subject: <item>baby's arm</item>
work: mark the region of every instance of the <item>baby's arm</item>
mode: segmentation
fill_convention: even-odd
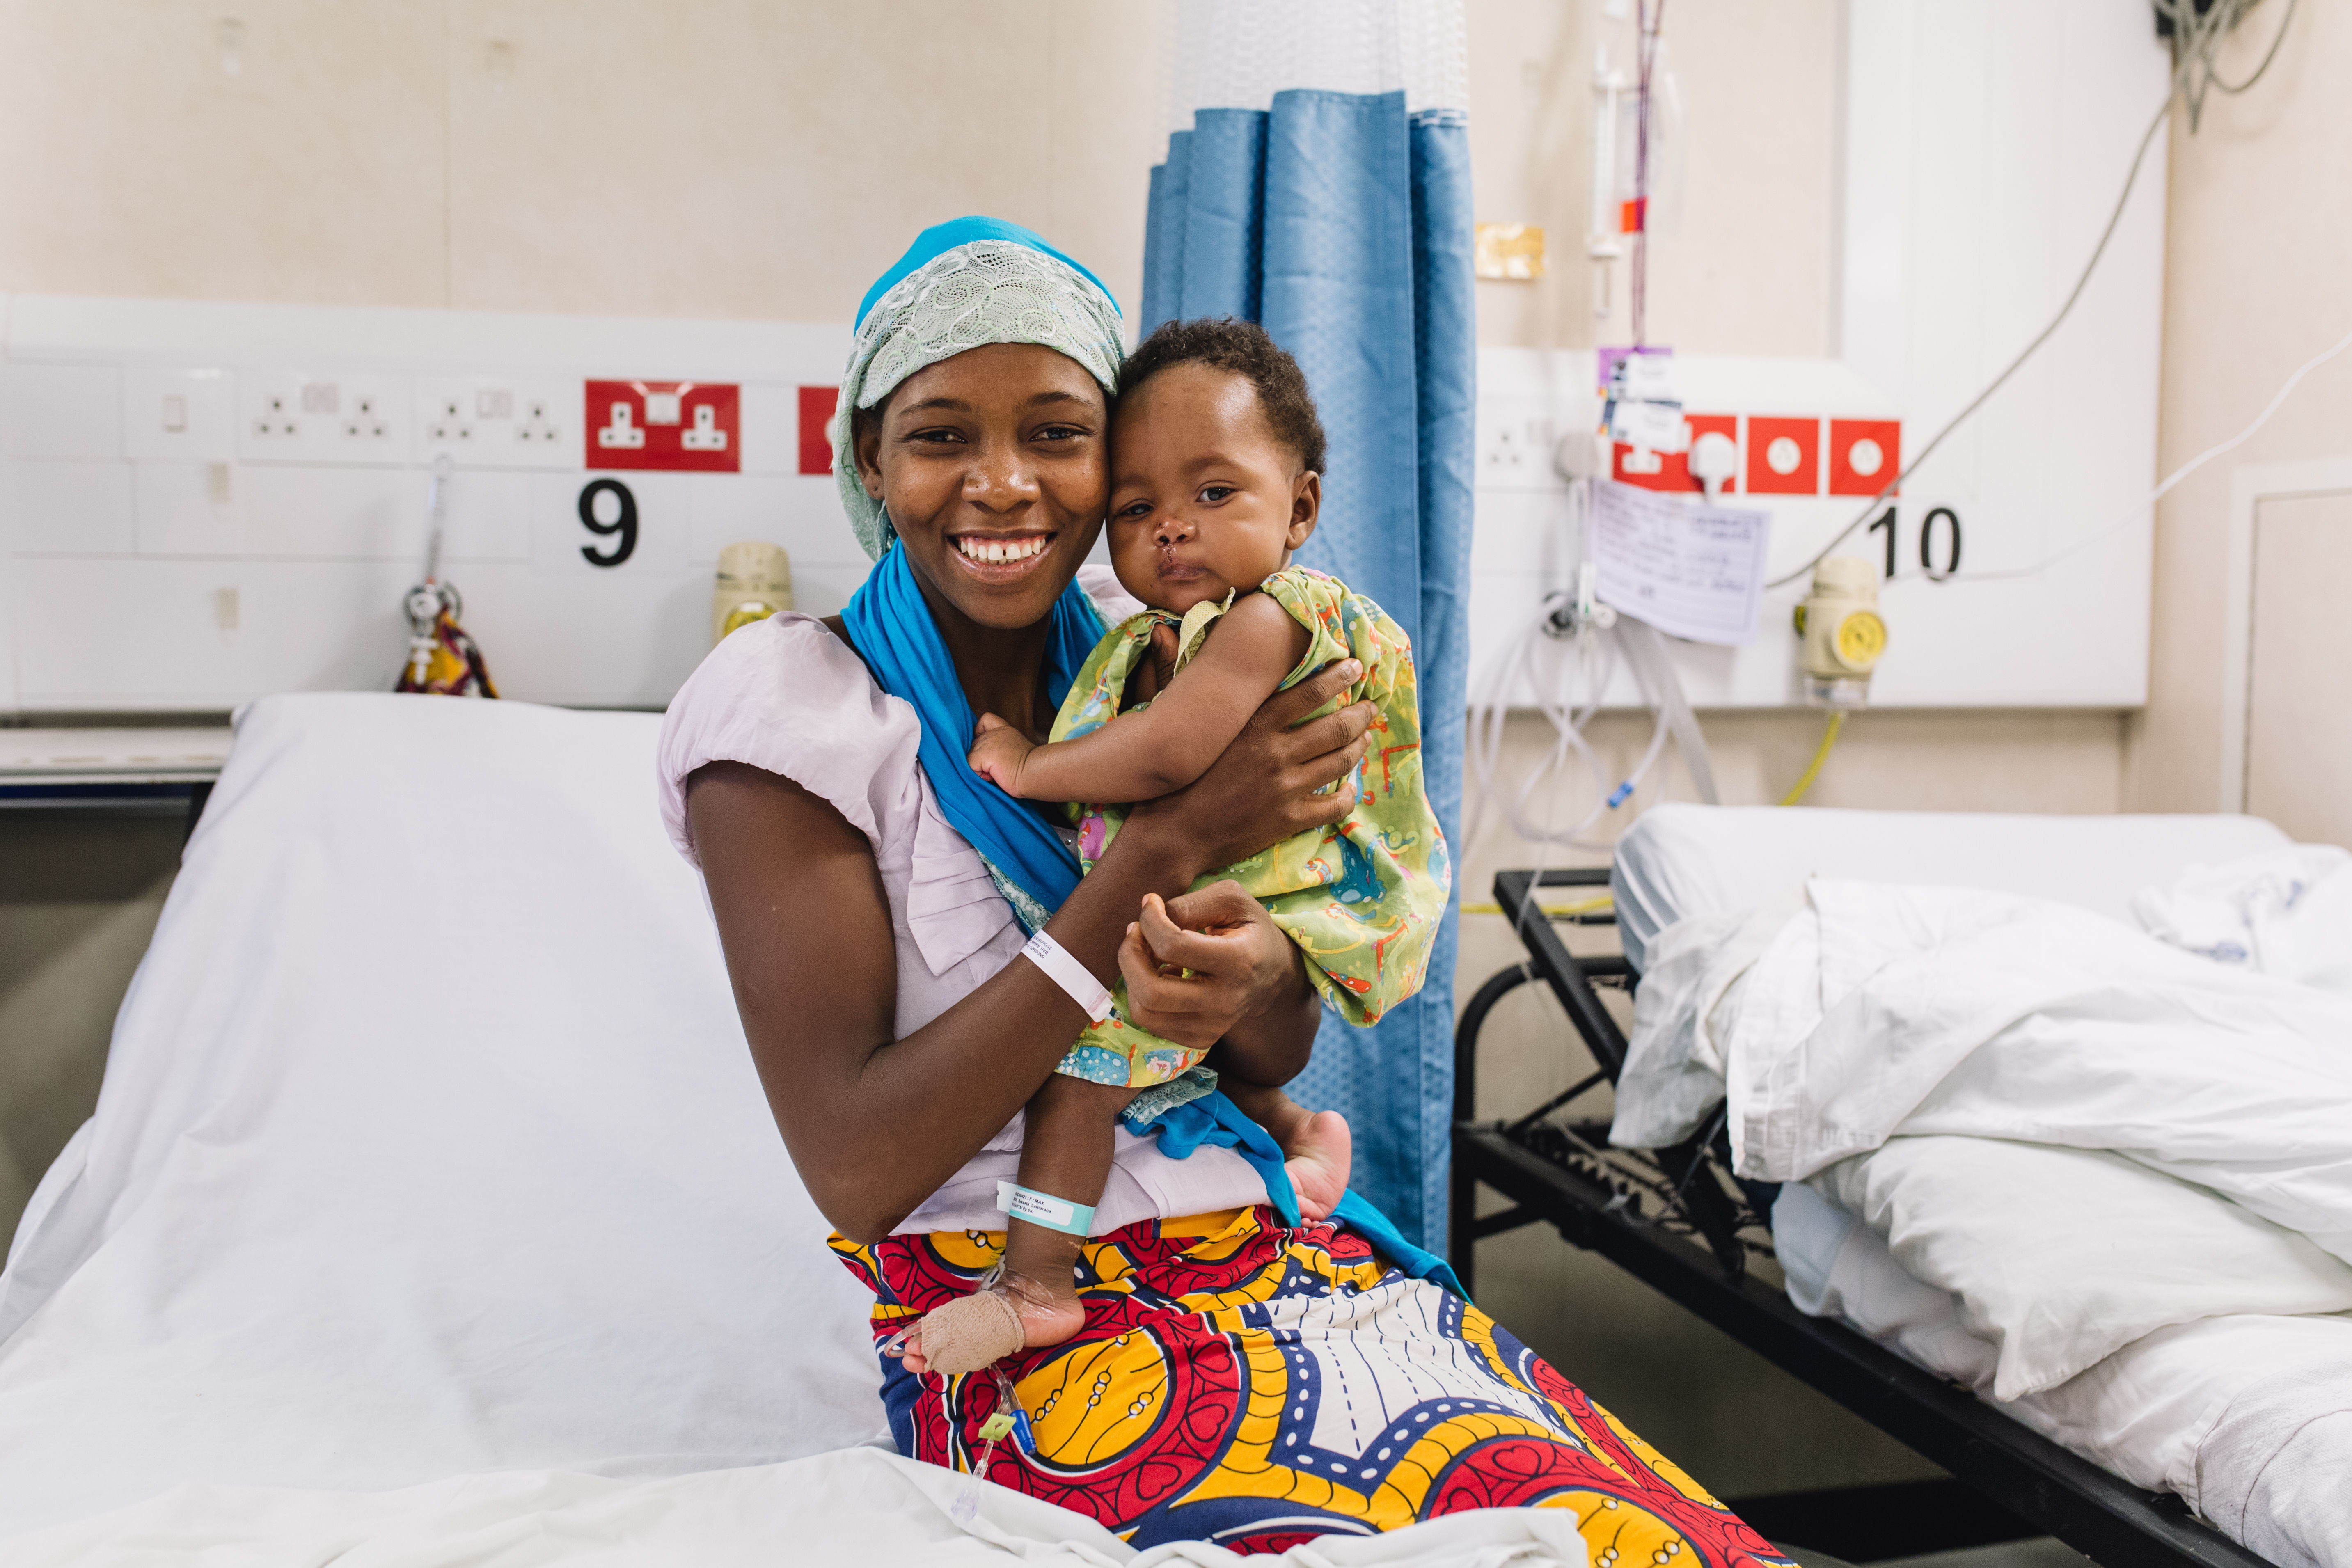
[[[1308,634],[1276,600],[1262,592],[1239,598],[1210,632],[1197,655],[1147,709],[1121,715],[1117,721],[1077,739],[1035,746],[993,714],[982,717],[971,764],[1013,795],[1031,799],[1118,804],[1152,799],[1182,788],[1206,771],[1306,653]]]

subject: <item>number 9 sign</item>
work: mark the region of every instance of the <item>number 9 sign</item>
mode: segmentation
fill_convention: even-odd
[[[591,480],[580,492],[577,510],[581,524],[592,534],[618,536],[608,553],[590,545],[581,546],[581,554],[593,566],[611,569],[624,564],[635,551],[638,534],[638,517],[635,495],[625,484],[615,479],[603,478]],[[612,521],[602,521],[598,515],[599,502],[606,500],[614,502]]]
[[[688,566],[697,476],[638,472],[625,474],[574,472],[532,475],[530,498],[531,562],[535,573],[591,575],[624,579],[683,570]]]

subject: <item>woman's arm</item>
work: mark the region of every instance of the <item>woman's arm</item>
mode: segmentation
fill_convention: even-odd
[[[1156,798],[1191,784],[1206,771],[1307,653],[1308,632],[1271,595],[1254,593],[1239,599],[1211,628],[1198,654],[1148,707],[1120,714],[1115,721],[1072,740],[1038,745],[993,714],[982,716],[969,762],[1011,795],[1034,800],[1124,804]]]
[[[779,1129],[816,1205],[846,1236],[867,1240],[885,1235],[975,1154],[1043,1083],[1086,1021],[1082,1010],[1027,960],[1017,960],[922,1029],[894,1039],[897,973],[889,910],[869,844],[830,805],[780,776],[737,763],[699,768],[688,783],[688,807],[746,1033]],[[1188,923],[1213,910],[1180,895],[1202,871],[1346,814],[1354,795],[1346,785],[1318,797],[1314,789],[1346,778],[1360,756],[1371,710],[1362,704],[1290,728],[1357,677],[1346,660],[1271,700],[1196,784],[1139,811],[1046,928],[1100,980],[1124,971],[1137,1023],[1180,1043],[1206,1049],[1244,1016],[1296,1010],[1306,984],[1291,946],[1262,911],[1196,938],[1197,978],[1161,976],[1129,931],[1147,892],[1168,898],[1175,919]]]

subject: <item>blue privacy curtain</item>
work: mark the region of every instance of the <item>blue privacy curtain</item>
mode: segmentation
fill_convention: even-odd
[[[1407,112],[1405,93],[1276,92],[1270,110],[1204,109],[1171,138],[1166,163],[1151,173],[1141,330],[1171,319],[1229,315],[1256,321],[1303,365],[1329,439],[1321,523],[1298,558],[1377,600],[1411,637],[1420,681],[1425,782],[1450,843],[1458,842],[1467,657],[1466,596],[1472,520],[1475,345],[1467,123],[1458,110]],[[1366,1031],[1327,1013],[1312,1065],[1293,1089],[1304,1103],[1346,1113],[1356,1136],[1353,1185],[1420,1243],[1443,1251],[1452,1097],[1452,988],[1457,918],[1448,910],[1422,993]]]

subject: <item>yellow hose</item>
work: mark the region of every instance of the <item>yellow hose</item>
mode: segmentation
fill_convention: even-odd
[[[1811,762],[1793,787],[1780,804],[1783,806],[1791,806],[1798,804],[1816,780],[1840,732],[1844,716],[1843,710],[1832,710],[1821,743]]]
[[[1593,912],[1612,907],[1612,895],[1602,895],[1567,904],[1540,906],[1542,913],[1553,917],[1565,917]],[[1465,903],[1460,907],[1463,914],[1501,914],[1505,912],[1498,903],[1490,901],[1480,903]]]

